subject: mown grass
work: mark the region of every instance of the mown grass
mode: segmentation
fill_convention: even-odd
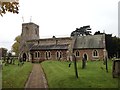
[[[77,63],[79,76],[78,80],[75,76],[74,65],[74,63],[72,63],[71,67],[68,67],[68,66],[70,62],[58,61],[44,61],[46,62],[42,62],[42,66],[46,75],[48,82],[49,88],[117,88],[118,86],[118,79],[116,78],[112,78],[112,61],[109,61],[108,64],[108,72],[109,70],[108,74],[105,69],[105,64],[104,66],[102,61],[96,61],[90,62],[92,61],[87,62],[87,67],[84,69],[80,68],[82,67],[82,63],[80,61]]]
[[[10,65],[10,64],[6,66],[3,65],[2,76],[2,88],[24,88],[26,81],[27,80],[30,73],[32,69],[32,63],[28,62],[26,62],[22,65],[24,66],[18,66],[18,62],[16,61],[15,65]]]

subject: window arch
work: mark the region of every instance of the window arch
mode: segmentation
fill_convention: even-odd
[[[63,58],[62,57],[62,52],[61,51],[57,51],[56,54],[57,59]]]
[[[51,57],[51,52],[50,51],[46,51],[45,54],[46,59],[52,58]]]
[[[26,34],[29,34],[29,27],[26,26],[25,29],[26,27]]]
[[[79,57],[80,56],[80,52],[78,51],[77,50],[75,55],[77,56],[75,57]]]
[[[41,53],[39,51],[35,51],[34,56],[36,58],[40,58],[41,57]]]
[[[93,57],[98,57],[99,55],[99,54],[97,50],[93,50]]]
[[[37,52],[36,53],[35,51],[34,56],[36,59],[38,55],[37,56]]]
[[[35,30],[35,33],[37,36],[38,32],[37,27]]]
[[[46,59],[48,59],[47,51],[46,50],[45,55]]]
[[[40,52],[38,52],[38,58],[40,58],[41,54],[40,56]]]
[[[58,55],[56,55],[58,59],[59,57],[59,53],[58,50],[56,54]]]
[[[58,52],[60,53],[60,58],[62,58],[62,52]]]
[[[49,50],[48,54],[48,58],[52,57],[51,56],[51,52]]]

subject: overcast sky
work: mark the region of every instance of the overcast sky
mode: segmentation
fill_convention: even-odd
[[[19,11],[20,12],[17,16],[17,14],[6,13],[2,18],[0,15],[0,47],[2,47],[6,48],[10,50],[12,45],[14,42],[15,37],[21,34],[21,32],[22,26],[21,28],[22,23],[27,23],[30,22],[30,16],[31,18],[32,16],[31,21],[39,25],[40,26],[39,28],[40,38],[51,38],[53,35],[57,37],[66,37],[70,36],[71,32],[77,28],[87,25],[91,25],[90,26],[92,29],[92,33],[96,32],[94,31],[99,31],[103,32],[104,31],[109,34],[113,34],[113,36],[118,36],[118,1],[120,0],[19,0],[20,4]],[[23,21],[22,17],[24,17],[24,22]]]

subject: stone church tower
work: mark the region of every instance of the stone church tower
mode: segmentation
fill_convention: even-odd
[[[26,41],[31,40],[32,40],[36,39],[34,40],[39,39],[39,26],[31,22],[29,23],[23,23],[22,26],[22,30],[20,43],[19,52],[20,50],[20,55],[23,59],[25,62],[27,58],[28,60],[29,54],[30,56],[29,52],[29,48]]]

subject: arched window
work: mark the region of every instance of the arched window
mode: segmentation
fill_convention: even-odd
[[[62,58],[62,52],[60,52],[60,58]]]
[[[93,56],[96,57],[98,56],[98,51],[96,50],[93,51]]]
[[[38,52],[38,58],[40,58],[40,52]]]
[[[35,51],[34,56],[36,58],[40,58],[41,57],[41,53],[39,51]]]
[[[48,58],[52,57],[51,56],[51,52],[49,50],[48,54]]]
[[[62,57],[62,52],[61,51],[57,51],[56,53],[57,59],[63,58]]]
[[[36,36],[38,32],[37,31],[37,27],[35,30],[35,31]]]
[[[46,51],[45,55],[47,60],[48,59],[51,57],[51,52],[50,51]]]
[[[35,52],[34,57],[37,58],[37,52]]]
[[[80,55],[79,51],[76,51],[76,57],[79,57]]]
[[[26,34],[29,34],[29,29],[26,25],[25,29],[26,27]]]
[[[48,59],[47,51],[46,50],[45,55],[46,59]]]
[[[57,52],[57,58],[59,58],[59,52]]]

